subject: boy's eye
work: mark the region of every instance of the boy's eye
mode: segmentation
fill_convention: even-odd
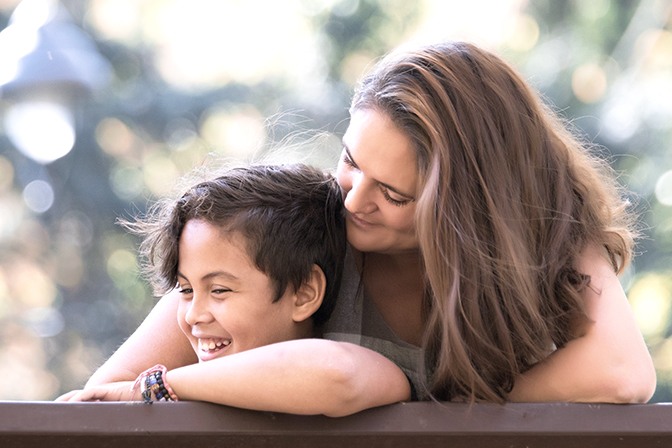
[[[192,294],[194,290],[188,287],[184,287],[180,286],[179,288],[179,292],[184,295]]]
[[[217,289],[213,289],[212,292],[214,294],[224,294],[228,292],[231,292],[231,289],[225,288],[215,288]]]

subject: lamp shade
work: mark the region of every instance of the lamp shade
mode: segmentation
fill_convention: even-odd
[[[3,95],[25,95],[33,92],[60,86],[90,91],[104,87],[111,79],[112,70],[110,64],[98,51],[95,45],[88,35],[74,23],[68,13],[56,0],[24,0],[16,9],[11,18],[9,26],[0,33],[0,89]]]

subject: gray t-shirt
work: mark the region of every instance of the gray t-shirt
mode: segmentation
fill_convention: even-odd
[[[407,376],[415,393],[415,399],[424,400],[427,396],[419,369],[424,358],[424,350],[420,347],[407,343],[397,336],[384,320],[364,288],[351,249],[346,254],[342,282],[336,306],[330,319],[325,325],[323,332],[323,337],[330,340],[353,343],[377,352],[394,362]]]

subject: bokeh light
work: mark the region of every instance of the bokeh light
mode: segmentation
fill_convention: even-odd
[[[201,134],[207,143],[211,145],[213,149],[225,155],[241,159],[247,158],[260,149],[265,137],[264,121],[261,115],[254,107],[243,105],[236,110],[232,111],[215,107],[204,114],[203,123],[201,127]]]
[[[14,235],[14,240],[21,248],[21,255],[37,260],[42,258],[44,255],[49,253],[52,240],[51,235],[47,228],[39,221],[35,219],[24,219],[17,228]]]
[[[155,196],[164,196],[168,194],[173,190],[175,182],[181,174],[174,162],[168,157],[158,154],[150,157],[146,160],[143,166],[143,173],[144,183]]]
[[[10,306],[9,292],[9,288],[7,280],[4,271],[0,265],[0,319],[4,319],[12,310]]]
[[[54,192],[52,187],[48,182],[41,180],[36,180],[29,183],[24,189],[23,194],[24,201],[27,207],[34,212],[39,213],[43,213],[50,209],[54,201]]]
[[[510,28],[507,33],[508,35],[505,40],[508,47],[519,52],[525,52],[530,50],[537,44],[540,34],[539,26],[535,18],[527,14],[521,14],[510,24]]]
[[[222,85],[232,81],[253,84],[268,76],[303,76],[312,69],[306,56],[316,52],[313,35],[305,18],[296,13],[299,4],[294,0],[279,2],[272,0],[261,0],[253,2],[224,2],[216,0],[155,2],[103,1],[92,2],[88,19],[89,24],[105,38],[128,42],[140,37],[156,46],[156,67],[163,78],[169,83],[179,88],[190,89],[200,89]],[[138,20],[138,14],[142,14],[142,20]]]
[[[630,290],[628,296],[630,302],[638,322],[640,329],[645,336],[651,336],[660,334],[668,323],[670,308],[672,304],[670,300],[672,292],[672,276],[669,274],[648,274],[637,280]]]
[[[574,72],[572,78],[572,89],[576,97],[581,101],[585,103],[593,103],[599,101],[604,95],[607,88],[607,79],[603,69],[598,64],[588,63],[578,67]]]
[[[90,217],[82,211],[76,210],[71,210],[66,212],[60,222],[59,233],[59,239],[65,244],[78,246],[83,249],[89,247],[93,241],[94,233],[93,224]]]
[[[0,241],[7,240],[13,235],[15,230],[20,226],[24,216],[24,210],[23,201],[19,194],[11,193],[0,196]]]
[[[24,318],[27,327],[31,329],[36,336],[43,338],[56,336],[63,330],[65,325],[64,318],[58,310],[50,307],[44,308],[34,308],[26,311]]]
[[[643,64],[650,70],[664,69],[672,67],[672,32],[665,30],[651,29],[641,34],[637,41],[637,46],[639,51],[643,56]]]
[[[510,30],[517,28],[516,23],[521,12],[527,1],[522,0],[503,0],[499,1],[481,0],[474,0],[467,2],[456,0],[448,0],[444,1],[432,1],[426,2],[423,17],[413,37],[414,40],[435,42],[439,40],[452,39],[466,39],[494,46],[501,44],[506,37],[511,35]]]
[[[23,26],[20,24],[15,24],[6,28],[0,32],[0,58],[4,63],[0,65],[0,85],[10,81],[15,77],[19,68],[19,59],[33,50],[36,46],[38,42],[38,35],[34,31],[34,27],[30,26]]]
[[[18,400],[42,400],[46,397],[51,397],[58,391],[60,383],[57,377],[46,369],[47,360],[42,343],[43,339],[34,335],[28,330],[15,324],[9,323],[0,330],[0,340],[6,341],[0,348],[0,376],[3,380],[0,384],[0,395],[3,399]]]
[[[118,288],[123,289],[136,281],[138,272],[138,265],[135,255],[130,251],[123,249],[119,249],[112,252],[107,261],[107,270],[108,274]]]
[[[113,157],[130,156],[141,147],[142,142],[138,138],[122,121],[116,118],[105,118],[97,125],[95,133],[96,141],[101,148],[108,154]]]
[[[672,170],[670,170],[661,175],[656,184],[655,191],[656,197],[661,204],[669,206],[672,206]]]
[[[611,0],[594,0],[588,1],[578,0],[574,0],[573,2],[577,9],[578,13],[588,20],[593,21],[603,18],[609,11],[611,7]]]
[[[31,261],[23,259],[19,259],[7,268],[7,278],[9,290],[9,295],[17,304],[20,308],[46,308],[52,305],[58,294],[56,286],[48,273],[44,268]]]
[[[73,148],[75,141],[75,135],[74,118],[70,110],[59,104],[48,102],[24,102],[13,105],[6,113],[4,123],[7,135],[14,145],[27,156],[40,163],[49,163],[64,156]],[[35,132],[38,127],[40,132]]]
[[[132,0],[94,0],[90,2],[86,22],[103,38],[132,44],[137,43],[140,37],[140,19],[139,2]]]
[[[138,166],[118,165],[113,170],[110,177],[111,186],[115,194],[121,199],[131,201],[135,200],[140,197],[145,187],[142,170]]]
[[[11,187],[13,183],[14,177],[14,169],[12,163],[4,157],[0,156],[0,193],[7,192]]]

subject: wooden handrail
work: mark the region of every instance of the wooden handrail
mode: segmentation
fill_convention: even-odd
[[[548,403],[542,404],[473,405],[452,403],[403,403],[367,410],[348,417],[301,416],[278,413],[250,411],[200,402],[155,403],[149,406],[143,403],[72,403],[0,401],[0,448],[41,446],[77,448],[82,447],[294,447],[449,447],[453,448],[542,447],[672,447],[672,403],[628,405]]]

